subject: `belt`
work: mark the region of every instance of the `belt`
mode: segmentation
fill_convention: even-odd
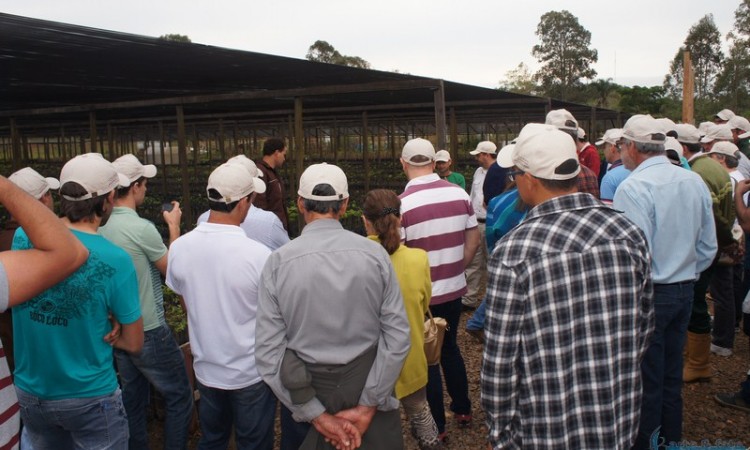
[[[694,280],[686,280],[684,281],[677,282],[671,283],[654,283],[655,286],[675,286],[684,285],[689,283],[693,283],[696,281]]]
[[[484,218],[477,218],[477,221],[480,223],[486,223],[486,219]]]

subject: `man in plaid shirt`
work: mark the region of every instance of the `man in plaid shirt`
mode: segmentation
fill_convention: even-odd
[[[517,170],[510,173],[516,182],[521,198],[532,208],[523,222],[497,243],[489,262],[488,303],[482,379],[482,404],[487,415],[490,448],[559,449],[629,449],[637,435],[641,398],[640,363],[653,327],[652,287],[649,251],[644,233],[622,214],[606,206],[589,195],[576,192],[576,177],[580,170],[573,142],[568,135],[549,125],[529,124],[521,131],[512,158]]]

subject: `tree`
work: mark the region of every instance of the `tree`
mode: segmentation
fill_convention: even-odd
[[[309,47],[305,58],[311,61],[348,66],[365,69],[370,69],[371,67],[367,61],[359,57],[343,55],[334,48],[328,41],[318,40]]]
[[[670,65],[670,72],[665,76],[664,85],[668,95],[674,98],[681,98],[682,93],[684,51],[690,51],[695,75],[695,95],[698,100],[708,100],[712,99],[715,80],[720,71],[724,57],[721,47],[720,33],[714,22],[713,14],[708,14],[691,27],[682,47],[677,52]]]
[[[164,40],[166,41],[173,42],[190,43],[192,42],[190,38],[186,35],[176,34],[166,34],[159,37],[160,40]]]
[[[580,85],[582,79],[593,79],[596,75],[596,71],[590,66],[598,61],[598,51],[590,48],[591,35],[569,11],[562,11],[550,11],[541,16],[536,32],[541,42],[532,48],[532,54],[543,65],[535,75],[535,79],[540,82],[542,87],[547,95],[566,99],[573,88]]]
[[[724,64],[722,70],[716,78],[715,93],[721,104],[734,110],[747,110],[750,106],[750,0],[744,0],[735,12],[735,21],[733,30],[727,35],[727,39],[730,43],[729,55]]]
[[[506,72],[504,79],[500,81],[498,89],[515,93],[529,95],[537,95],[539,91],[539,88],[534,78],[527,65],[522,62],[515,68]]]

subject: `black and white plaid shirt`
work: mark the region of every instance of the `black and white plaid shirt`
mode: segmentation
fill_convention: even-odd
[[[482,372],[482,403],[488,418],[490,442],[494,448],[555,449],[629,449],[637,433],[641,401],[640,363],[654,325],[650,257],[646,240],[642,231],[621,213],[609,208],[587,194],[576,193],[549,200],[532,209],[525,220],[497,243],[489,262],[488,307],[485,327],[486,339]]]

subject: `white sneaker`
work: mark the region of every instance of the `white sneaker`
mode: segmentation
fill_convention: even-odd
[[[726,348],[718,346],[714,344],[711,344],[710,348],[710,352],[723,357],[728,357],[732,356],[733,352],[731,349]]]

